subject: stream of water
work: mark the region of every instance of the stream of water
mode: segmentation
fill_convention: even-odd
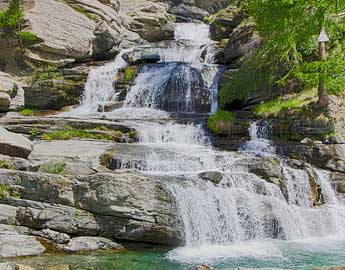
[[[185,246],[168,251],[164,250],[145,251],[114,255],[90,255],[83,258],[91,261],[88,268],[76,267],[72,269],[187,269],[192,264],[206,263],[221,269],[234,269],[238,267],[258,268],[271,267],[286,269],[312,269],[317,266],[345,264],[345,207],[339,203],[336,194],[329,181],[329,173],[316,169],[311,169],[323,191],[324,205],[314,208],[308,172],[288,166],[283,159],[276,157],[274,143],[269,140],[269,123],[252,123],[249,130],[251,140],[242,146],[239,152],[224,152],[213,149],[202,127],[202,123],[195,120],[183,124],[170,117],[174,111],[192,114],[199,110],[211,113],[217,110],[217,96],[218,80],[222,69],[213,64],[214,44],[209,38],[208,26],[201,24],[176,24],[175,43],[166,48],[157,48],[156,52],[161,56],[161,63],[144,66],[140,71],[124,102],[123,108],[102,114],[109,119],[121,119],[137,129],[140,139],[138,144],[144,152],[141,165],[131,163],[131,157],[123,162],[125,170],[138,170],[145,174],[170,175],[173,180],[165,184],[175,198],[177,208],[184,225]],[[113,80],[118,69],[127,66],[120,54],[114,62],[91,71],[80,107],[70,113],[74,116],[80,117],[101,116],[97,111],[99,103],[116,100],[113,89]],[[256,158],[272,158],[272,162],[279,161],[282,167],[282,179],[274,179],[284,183],[284,192],[276,181],[269,182],[249,172],[247,163]],[[206,171],[219,172],[223,177],[217,184],[201,179],[199,174]],[[73,264],[76,257],[69,257],[64,260]],[[100,264],[98,268],[92,267],[94,261]]]

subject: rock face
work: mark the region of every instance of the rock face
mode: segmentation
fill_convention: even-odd
[[[24,106],[23,89],[21,83],[17,82],[15,78],[8,74],[0,71],[0,112],[5,112],[11,109],[12,110],[20,109]]]
[[[45,251],[45,247],[33,236],[21,235],[12,234],[14,235],[0,235],[0,258],[12,257],[23,256],[28,256],[39,255]]]
[[[86,251],[105,250],[111,250],[109,249],[118,250],[124,249],[122,246],[108,239],[100,237],[78,237],[74,238],[66,245],[63,248],[65,252],[75,252]]]
[[[43,42],[31,49],[31,54],[27,55],[34,60],[41,60],[57,66],[61,66],[79,59],[87,58],[100,53],[105,53],[121,42],[120,26],[116,11],[110,7],[103,4],[95,0],[88,1],[80,0],[69,1],[69,5],[65,3],[52,0],[35,0],[29,9],[25,11],[25,18],[28,22],[28,30],[35,34]]]
[[[260,47],[262,40],[254,30],[254,22],[248,22],[239,25],[235,28],[231,34],[230,33],[229,39],[224,51],[224,63],[230,65],[230,67],[237,68],[243,63],[243,60],[253,55],[256,50]]]
[[[30,140],[26,138],[22,135],[16,134],[8,131],[4,128],[0,126],[0,154],[6,155],[14,157],[19,157],[26,158],[31,153],[32,149],[32,143]]]
[[[58,110],[66,106],[74,105],[79,104],[83,89],[83,85],[78,84],[80,83],[69,82],[62,80],[47,80],[42,82],[36,83],[28,87],[25,87],[25,102],[26,106],[39,109],[45,109]]]
[[[134,32],[140,35],[141,38],[147,41],[152,42],[156,42],[164,40],[173,39],[174,35],[174,30],[171,24],[174,22],[174,18],[167,13],[168,5],[163,2],[143,0],[134,0],[130,1],[124,0],[119,0],[120,6],[120,16],[124,26]]]
[[[0,184],[7,187],[8,192],[0,198],[0,206],[1,212],[6,214],[0,219],[1,223],[10,225],[16,224],[15,229],[0,229],[0,235],[9,246],[11,240],[18,239],[16,243],[22,239],[33,245],[32,255],[42,253],[45,249],[35,242],[35,236],[52,244],[57,248],[70,252],[81,250],[110,249],[118,249],[122,247],[108,239],[119,239],[169,245],[175,245],[183,241],[181,226],[179,225],[174,202],[162,184],[161,180],[134,174],[100,173],[89,176],[75,176],[65,177],[58,175],[28,172],[23,172],[0,169]],[[7,249],[0,252],[3,257],[12,256],[12,252]],[[78,236],[84,236],[71,239],[69,235]],[[94,236],[106,237],[107,239],[100,238]],[[23,255],[27,249],[23,249]],[[30,228],[25,230],[19,228]]]

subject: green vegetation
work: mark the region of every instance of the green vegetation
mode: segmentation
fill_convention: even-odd
[[[43,82],[49,80],[62,80],[63,78],[61,71],[57,68],[53,66],[42,66],[44,67],[37,68],[34,72],[32,78],[32,83],[36,83]]]
[[[33,44],[38,41],[38,37],[34,34],[29,32],[23,31],[19,31],[21,32],[17,32],[18,37],[19,37],[22,42],[24,46],[29,46]]]
[[[21,30],[21,21],[22,23],[24,13],[20,6],[20,0],[11,0],[7,9],[3,11],[0,11],[0,34],[6,38],[17,40],[18,46],[30,46],[39,40],[35,34]]]
[[[41,167],[40,165],[39,171],[42,172],[52,174],[63,174],[65,170],[66,164],[65,162],[50,162],[45,164],[44,163]]]
[[[88,131],[83,130],[74,128],[70,126],[66,126],[62,129],[58,130],[48,133],[44,134],[43,137],[46,140],[69,140],[74,138],[83,139],[81,138],[89,139],[110,140],[114,140],[113,136],[106,134],[93,133]]]
[[[32,109],[28,108],[24,108],[20,113],[21,115],[26,116],[33,116],[34,115],[34,111]]]
[[[10,161],[5,161],[7,160],[3,161],[5,160],[0,160],[0,169],[5,169],[14,170],[15,168],[14,164]]]
[[[303,113],[305,109],[311,102],[316,100],[316,90],[312,90],[310,91],[306,91],[284,98],[280,96],[270,101],[259,104],[254,107],[253,111],[257,116],[264,117],[269,117],[283,116],[290,111]]]
[[[0,184],[0,199],[2,199],[9,196],[16,198],[20,198],[20,193],[15,189],[8,185],[4,184]]]
[[[235,117],[233,113],[224,111],[222,110],[218,110],[217,112],[208,119],[207,126],[212,132],[217,134],[221,134],[230,129],[231,129],[232,126],[235,120]]]
[[[220,93],[220,102],[223,107],[235,101],[246,99],[253,92],[267,92],[272,89],[276,91],[289,85],[292,78],[298,79],[304,91],[318,87],[319,77],[325,81],[328,93],[337,94],[345,90],[345,56],[342,52],[345,47],[345,21],[344,17],[345,1],[325,0],[301,0],[297,1],[287,0],[248,0],[247,10],[256,23],[256,29],[264,41],[262,47],[258,49],[254,56],[247,60],[230,79]],[[317,39],[322,27],[326,27],[330,40],[327,45],[328,57],[326,61],[319,60]],[[277,100],[272,103],[282,103]]]
[[[134,80],[136,74],[136,70],[135,69],[131,67],[127,67],[125,70],[124,82],[127,83],[128,83]]]

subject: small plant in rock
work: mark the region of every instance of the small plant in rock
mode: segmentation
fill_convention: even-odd
[[[0,184],[0,199],[2,199],[10,196],[16,198],[20,198],[20,194],[19,191],[13,188],[8,185],[4,184]]]
[[[65,162],[48,162],[50,163],[43,164],[39,169],[40,173],[41,172],[52,174],[63,174],[65,170],[66,164]]]
[[[24,108],[20,113],[21,115],[26,116],[33,116],[34,115],[34,111],[32,109],[28,108]]]
[[[14,164],[10,161],[5,161],[7,160],[3,161],[5,160],[0,160],[0,169],[5,169],[14,170],[15,168]]]
[[[125,70],[125,74],[124,81],[126,84],[134,80],[136,72],[135,69],[131,68],[132,67],[127,67]]]

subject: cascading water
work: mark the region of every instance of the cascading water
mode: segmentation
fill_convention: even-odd
[[[268,138],[270,127],[269,128],[269,123],[266,121],[261,121],[260,123],[256,122],[252,122],[250,125],[249,130],[250,140],[240,147],[240,150],[245,151],[247,151],[263,155],[271,155],[276,153],[276,150],[272,142]]]
[[[185,232],[185,246],[171,251],[168,256],[171,260],[194,263],[206,262],[241,257],[261,258],[282,256],[282,252],[272,239],[289,240],[297,240],[335,235],[345,236],[345,208],[340,205],[330,184],[327,172],[315,169],[311,169],[322,190],[324,204],[314,208],[309,172],[290,167],[282,160],[275,156],[275,148],[268,138],[268,122],[252,123],[249,130],[251,139],[241,147],[240,152],[221,152],[212,148],[200,125],[195,123],[182,124],[172,120],[168,111],[189,112],[193,113],[202,107],[203,112],[215,111],[217,107],[217,86],[220,69],[212,64],[213,43],[208,36],[208,26],[195,24],[177,24],[174,45],[167,48],[159,48],[155,50],[161,57],[161,63],[146,65],[140,71],[134,85],[127,95],[123,108],[106,114],[108,118],[126,118],[125,123],[137,129],[139,137],[139,143],[128,150],[141,152],[135,153],[135,157],[123,157],[121,170],[137,170],[143,173],[168,176],[167,187],[175,199],[177,209],[183,223]],[[85,95],[79,110],[95,112],[99,103],[113,100],[112,81],[117,69],[125,65],[120,57],[107,67],[96,69],[90,74]],[[248,158],[274,158],[279,160],[282,168],[282,177],[278,179],[263,179],[247,171],[246,164]],[[199,174],[206,171],[221,174],[222,178],[219,183],[214,183],[201,177]],[[178,89],[178,93],[169,93],[171,88]],[[156,119],[148,122],[147,117]]]

